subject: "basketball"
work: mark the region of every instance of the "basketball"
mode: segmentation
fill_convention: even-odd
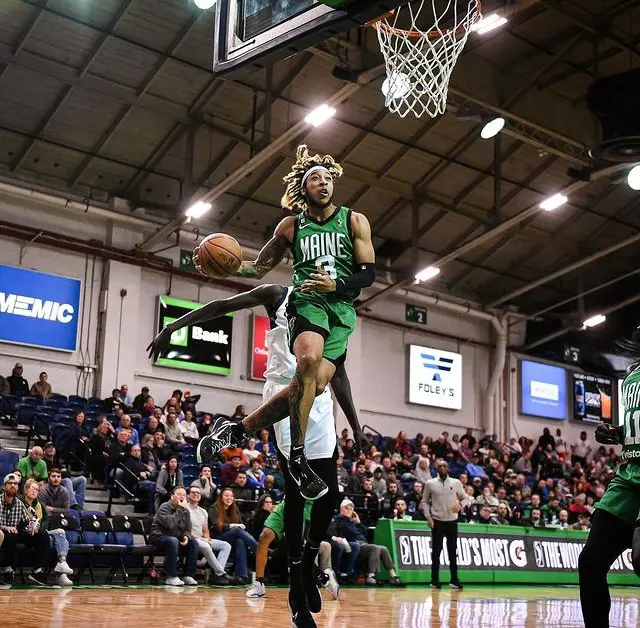
[[[231,236],[221,233],[216,233],[208,236],[201,242],[197,250],[198,256],[202,270],[205,274],[211,277],[222,277],[234,274],[238,269],[243,259],[242,250],[238,242]]]

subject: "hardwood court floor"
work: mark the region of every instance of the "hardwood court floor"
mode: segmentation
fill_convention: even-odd
[[[201,587],[197,589],[177,589],[158,587],[89,587],[69,589],[38,589],[16,588],[0,591],[0,626],[23,628],[65,628],[70,627],[107,628],[228,628],[289,628],[290,621],[286,606],[286,588],[272,588],[264,599],[246,600],[244,590]],[[323,612],[315,617],[319,628],[577,628],[583,626],[577,587],[476,587],[457,592],[446,589],[435,591],[421,587],[394,590],[389,588],[356,588],[344,589],[338,602],[325,598]],[[611,628],[634,628],[639,625],[638,590],[618,588],[613,590]]]

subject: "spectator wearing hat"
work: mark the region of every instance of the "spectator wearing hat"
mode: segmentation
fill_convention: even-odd
[[[10,394],[22,397],[29,395],[29,391],[30,389],[27,381],[23,376],[23,367],[21,363],[16,363],[12,371],[12,373],[7,379],[10,389]]]
[[[223,466],[221,470],[221,477],[222,485],[226,487],[235,484],[237,476],[241,466],[241,456],[236,454],[227,462]]]
[[[160,471],[156,481],[155,494],[155,510],[158,512],[159,507],[169,499],[176,487],[184,485],[183,473],[179,466],[179,457],[173,453],[168,459],[166,466]]]
[[[132,406],[134,410],[138,413],[142,413],[143,408],[146,400],[149,396],[149,387],[145,386],[141,388],[141,393],[136,396],[133,400]]]
[[[196,586],[195,573],[197,564],[198,544],[191,531],[192,526],[189,511],[187,507],[186,492],[182,484],[173,487],[168,501],[160,505],[154,517],[149,536],[149,542],[161,550],[166,551],[165,567],[167,574],[166,586]],[[181,580],[178,576],[178,554],[185,554],[185,575]]]
[[[373,490],[376,495],[379,499],[382,499],[387,491],[387,484],[383,477],[383,470],[381,466],[378,466],[373,472],[373,478],[372,482]]]
[[[52,396],[52,389],[51,385],[47,382],[48,376],[47,372],[42,371],[39,376],[39,380],[32,385],[30,390],[30,394],[36,396],[41,396],[45,400]]]
[[[0,497],[0,530],[4,536],[2,547],[3,552],[0,557],[1,565],[4,569],[4,583],[10,585],[14,583],[15,578],[14,569],[17,565],[17,544],[21,543],[34,550],[34,567],[28,577],[31,582],[43,586],[45,582],[45,573],[44,568],[48,565],[50,557],[50,543],[48,534],[34,523],[30,523],[32,519],[29,515],[22,501],[18,500],[18,493],[20,480],[16,474],[10,473],[4,477],[4,490]]]
[[[22,482],[29,478],[33,478],[40,483],[46,481],[48,474],[46,463],[42,460],[43,452],[42,448],[38,446],[34,446],[29,452],[29,455],[22,458],[18,461],[17,469],[21,472]]]

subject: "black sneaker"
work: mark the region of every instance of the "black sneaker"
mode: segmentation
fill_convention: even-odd
[[[227,574],[218,575],[214,573],[212,573],[209,579],[209,584],[217,586],[230,586],[231,583]]]
[[[432,582],[430,586],[433,589],[438,589],[438,590],[442,588],[440,583],[438,582]]]
[[[288,603],[291,614],[292,628],[317,628],[316,624],[312,616],[303,593],[296,595],[289,591]]]
[[[328,487],[324,482],[310,467],[305,457],[301,456],[289,460],[289,473],[298,486],[301,494],[304,498],[310,501],[316,500],[324,496],[328,491]]]
[[[458,581],[452,581],[449,583],[449,587],[452,589],[459,590],[463,590],[463,585]]]
[[[11,571],[8,571],[4,572],[3,577],[3,582],[5,585],[12,586],[15,582],[15,573],[12,569]]]
[[[33,583],[40,586],[45,586],[45,573],[43,569],[38,569],[32,571],[28,576],[28,580]]]
[[[405,587],[406,585],[400,580],[398,576],[394,576],[390,581],[391,586],[400,587]]]
[[[309,609],[313,613],[319,613],[322,608],[322,599],[320,591],[318,587],[323,585],[328,580],[328,576],[322,572],[314,565],[313,569],[309,571],[303,571],[303,583]]]
[[[243,437],[244,433],[241,422],[237,422],[231,421],[223,417],[218,417],[212,424],[209,434],[203,437],[199,442],[197,447],[196,456],[198,463],[208,462],[219,452],[225,448],[239,445]]]

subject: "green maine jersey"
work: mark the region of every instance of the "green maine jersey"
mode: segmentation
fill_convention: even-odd
[[[628,461],[632,461],[640,464],[640,367],[636,367],[624,380],[622,386],[622,397],[620,401],[623,405],[624,409],[624,414],[623,431],[624,437],[621,455],[622,459]]]
[[[350,226],[351,209],[341,206],[335,210],[332,216],[322,223],[312,218],[305,212],[296,216],[294,239],[292,246],[294,262],[293,285],[294,291],[298,291],[302,285],[318,267],[322,267],[333,279],[352,275],[355,271],[353,236]],[[349,294],[338,295],[332,294],[323,296],[344,301],[351,302],[357,298],[359,290]]]

